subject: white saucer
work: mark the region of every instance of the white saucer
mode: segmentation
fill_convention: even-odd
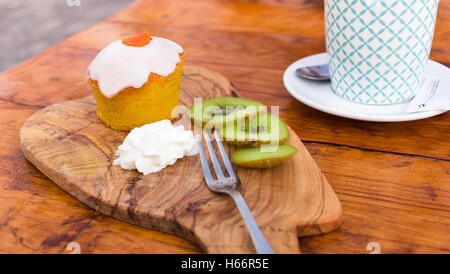
[[[404,112],[410,101],[389,105],[369,105],[351,102],[340,97],[331,91],[331,81],[314,81],[301,78],[295,75],[296,69],[302,66],[317,65],[329,62],[326,52],[300,59],[289,66],[284,73],[283,80],[285,87],[292,96],[301,102],[311,107],[324,112],[335,115],[352,119],[381,122],[389,122],[408,121],[422,119],[438,115],[447,111],[445,110],[436,110],[424,112],[412,113],[408,114]],[[450,77],[450,69],[443,65],[429,59],[425,68],[425,77],[428,75],[435,77]]]

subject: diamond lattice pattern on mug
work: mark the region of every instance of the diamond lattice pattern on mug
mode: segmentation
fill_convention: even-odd
[[[325,6],[327,10],[325,19],[326,27],[327,52],[330,56],[330,69],[333,87],[334,91],[348,100],[364,103],[381,104],[394,103],[404,101],[413,97],[421,82],[425,65],[428,58],[433,36],[438,0],[410,0],[406,1],[378,0],[325,0]],[[375,5],[381,5],[380,9],[375,7]]]

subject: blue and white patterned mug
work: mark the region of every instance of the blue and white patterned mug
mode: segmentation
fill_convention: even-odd
[[[406,101],[414,97],[421,84],[424,72],[424,68],[429,57],[435,25],[437,9],[439,0],[325,0],[325,24],[327,52],[330,58],[330,72],[333,91],[338,95],[350,101],[367,104],[392,104]]]

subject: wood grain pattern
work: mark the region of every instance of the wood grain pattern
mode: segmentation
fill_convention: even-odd
[[[341,228],[325,235],[299,238],[303,253],[368,253],[366,247],[369,242],[376,241],[381,243],[381,253],[450,253],[450,183],[450,113],[418,121],[395,123],[376,123],[355,121],[322,113],[298,102],[285,91],[282,82],[282,74],[287,66],[302,57],[325,51],[323,16],[323,0],[233,0],[139,0],[129,7],[100,23],[72,36],[40,54],[0,74],[0,128],[2,135],[0,150],[0,253],[66,253],[65,246],[71,241],[79,242],[84,253],[198,253],[200,249],[181,238],[142,228],[99,215],[63,191],[25,160],[20,148],[19,129],[35,111],[55,103],[84,97],[92,94],[85,80],[86,68],[97,52],[112,41],[147,29],[156,35],[170,38],[183,45],[186,51],[186,65],[197,65],[217,71],[231,80],[242,96],[280,107],[280,114],[301,139],[325,175],[340,199],[344,210],[343,222]],[[430,58],[450,67],[450,1],[440,1],[435,33]]]
[[[90,97],[59,103],[40,110],[26,121],[20,132],[21,143],[25,156],[40,170],[62,188],[90,207],[112,217],[148,228],[159,230],[180,236],[200,245],[208,253],[250,253],[255,251],[244,223],[231,198],[225,195],[218,195],[209,191],[204,181],[200,162],[197,156],[184,158],[160,172],[145,176],[135,171],[127,171],[113,165],[115,151],[125,138],[126,133],[113,130],[105,126],[97,117],[95,100]],[[279,253],[299,253],[297,236],[320,234],[334,230],[341,222],[342,210],[339,200],[316,164],[292,129],[287,143],[298,148],[298,152],[287,162],[275,168],[263,169],[234,168],[242,183],[241,190],[263,232],[274,250]],[[232,85],[225,77],[206,69],[186,66],[183,72],[180,99],[181,106],[190,106],[196,98],[206,99],[223,96],[238,96]],[[184,114],[180,121],[190,126],[190,119]]]

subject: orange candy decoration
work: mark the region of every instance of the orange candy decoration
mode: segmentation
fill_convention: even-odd
[[[128,46],[141,47],[146,45],[152,40],[151,35],[149,32],[144,32],[144,33],[129,37],[123,40],[122,43]]]

